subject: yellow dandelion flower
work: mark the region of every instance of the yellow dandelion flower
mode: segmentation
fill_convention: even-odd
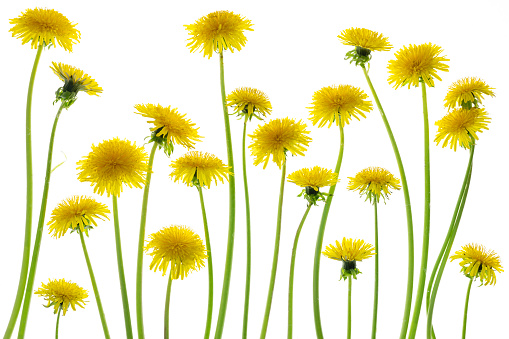
[[[79,172],[78,179],[83,182],[91,182],[91,186],[94,186],[94,192],[102,195],[105,191],[108,196],[114,195],[119,197],[122,190],[122,185],[125,184],[131,187],[141,188],[145,181],[146,172],[149,171],[148,164],[148,156],[143,147],[137,147],[135,143],[131,144],[129,140],[120,140],[118,137],[113,139],[104,141],[96,146],[92,144],[92,152],[81,160],[77,162]]]
[[[203,51],[204,56],[211,57],[213,51],[217,52],[221,52],[228,49],[232,52],[236,49],[240,51],[245,45],[247,39],[244,34],[245,30],[253,31],[251,21],[229,11],[216,11],[200,18],[194,24],[184,25],[190,36],[187,46],[190,47],[191,52],[195,52],[196,50]]]
[[[75,28],[77,24],[73,24],[63,15],[55,10],[35,8],[36,9],[28,9],[18,17],[10,20],[9,22],[14,25],[8,32],[12,32],[12,36],[18,38],[22,39],[22,45],[31,41],[31,48],[35,49],[42,45],[48,45],[52,44],[56,46],[56,42],[67,51],[72,52],[72,48],[73,44],[78,43],[80,38],[80,32]]]
[[[329,169],[324,168],[317,166],[311,168],[304,168],[294,172],[287,176],[288,181],[296,184],[301,187],[311,187],[315,190],[318,191],[320,187],[331,186],[339,183],[338,174]]]
[[[388,38],[377,32],[368,29],[362,28],[349,28],[342,31],[338,37],[344,45],[354,46],[363,48],[368,49],[371,51],[389,51],[392,47],[388,40]]]
[[[461,79],[455,82],[449,87],[448,92],[444,100],[445,102],[444,106],[450,110],[458,106],[468,105],[468,101],[475,106],[482,103],[483,95],[495,96],[494,92],[492,91],[494,88],[489,87],[483,80],[473,77]]]
[[[318,127],[323,127],[328,123],[329,128],[334,121],[338,127],[340,122],[343,128],[353,117],[360,121],[359,115],[366,119],[365,113],[372,110],[372,105],[371,101],[367,101],[368,96],[359,88],[348,85],[340,85],[338,86],[331,86],[325,87],[314,93],[313,98],[312,106],[307,108],[311,110],[310,115],[310,119],[314,125],[318,124]]]
[[[253,115],[260,119],[261,119],[270,114],[272,110],[271,104],[266,94],[260,90],[248,87],[243,87],[235,90],[227,96],[226,100],[228,106],[234,106],[234,112],[240,116],[247,114],[249,121]]]
[[[457,259],[461,260],[459,264],[462,268],[461,271],[467,276],[471,278],[479,277],[482,285],[483,281],[485,286],[489,284],[496,285],[496,278],[495,271],[500,273],[504,271],[501,264],[500,257],[492,250],[487,251],[484,246],[476,244],[468,244],[463,246],[462,245],[462,250],[457,251],[454,255],[450,257],[451,261]]]
[[[388,79],[389,84],[393,84],[396,89],[401,86],[408,85],[409,89],[411,85],[418,86],[421,78],[430,88],[434,86],[434,78],[441,80],[436,71],[443,71],[448,72],[449,66],[442,62],[450,60],[446,58],[438,55],[443,52],[442,47],[429,43],[418,45],[410,45],[401,49],[395,54],[396,60],[389,61],[388,69],[390,75]]]
[[[310,132],[305,129],[306,125],[300,121],[297,122],[293,119],[286,118],[282,119],[274,119],[265,124],[258,127],[250,137],[254,140],[250,146],[251,154],[255,157],[254,166],[263,162],[265,170],[271,155],[274,162],[281,168],[282,164],[286,161],[286,152],[288,151],[293,155],[303,155],[309,145],[311,139],[308,135]]]
[[[69,307],[69,304],[73,310],[76,311],[76,305],[84,308],[85,303],[89,301],[84,300],[88,297],[88,291],[82,288],[75,283],[65,281],[65,279],[51,280],[50,278],[47,284],[42,283],[42,286],[33,294],[37,294],[45,299],[48,303],[47,307],[54,306],[55,315],[61,306],[64,317]]]
[[[350,275],[356,279],[356,275],[361,273],[356,266],[356,262],[369,258],[376,254],[374,246],[360,239],[344,238],[341,243],[336,239],[335,245],[333,244],[328,245],[322,254],[331,259],[342,261],[343,265],[341,273],[341,279],[345,279]]]
[[[59,100],[66,103],[67,108],[71,106],[77,99],[77,95],[80,90],[89,94],[98,96],[98,93],[102,93],[103,89],[99,87],[96,81],[87,74],[85,74],[82,70],[66,64],[52,62],[52,66],[50,67],[53,71],[65,84],[57,90],[55,103]]]
[[[391,193],[390,189],[394,189],[398,190],[401,189],[400,180],[398,179],[386,169],[378,167],[369,167],[359,172],[353,177],[349,177],[350,181],[347,188],[354,191],[358,190],[361,195],[366,194],[366,199],[372,201],[373,197],[376,203],[380,201],[380,195],[385,200]]]
[[[110,212],[106,205],[103,204],[96,201],[92,198],[84,196],[74,196],[63,201],[53,210],[51,218],[48,224],[49,228],[49,232],[53,237],[58,238],[64,235],[68,229],[76,230],[78,229],[88,235],[88,230],[92,225],[97,226],[95,219],[96,218],[103,220],[103,218],[109,219],[106,214]]]
[[[482,133],[483,129],[488,130],[488,124],[491,119],[483,108],[474,108],[470,109],[458,108],[450,112],[440,120],[435,123],[438,127],[437,135],[434,140],[438,145],[443,139],[442,147],[446,147],[449,143],[451,149],[457,150],[457,144],[466,149],[470,149],[470,146],[473,141],[472,138],[478,140],[477,132]]]
[[[210,187],[212,181],[213,179],[216,185],[218,179],[222,184],[224,180],[228,181],[228,174],[234,174],[230,172],[229,167],[222,162],[219,158],[212,154],[195,151],[191,151],[171,163],[170,167],[174,170],[170,173],[170,177],[174,178],[175,182],[181,180],[189,186],[197,185]]]
[[[208,256],[206,249],[201,238],[188,227],[176,225],[164,228],[157,232],[149,235],[150,240],[145,248],[146,252],[153,250],[149,253],[153,258],[150,265],[150,269],[162,271],[163,277],[170,265],[170,271],[171,279],[184,279],[192,271],[196,271],[203,267]]]

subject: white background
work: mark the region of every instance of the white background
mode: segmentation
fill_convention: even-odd
[[[184,26],[215,10],[230,10],[252,20],[254,32],[247,32],[247,45],[238,53],[225,52],[226,93],[245,85],[267,92],[273,106],[272,118],[292,117],[306,122],[313,138],[305,157],[289,157],[287,174],[304,167],[321,166],[334,169],[339,145],[337,128],[314,128],[307,118],[313,92],[333,84],[350,84],[362,88],[372,98],[361,70],[342,59],[351,48],[341,44],[336,35],[348,27],[366,27],[388,36],[394,50],[374,53],[370,73],[394,132],[405,165],[413,209],[415,240],[415,290],[419,274],[422,238],[424,178],[421,89],[393,89],[387,82],[387,63],[401,46],[431,42],[442,47],[451,67],[428,93],[431,139],[437,131],[434,122],[446,114],[442,101],[451,83],[465,76],[479,76],[495,89],[497,97],[484,100],[491,119],[490,130],[481,134],[476,150],[471,188],[453,251],[472,241],[496,250],[505,265],[509,257],[507,210],[507,108],[506,34],[509,29],[501,1],[429,1],[425,2],[361,1],[271,2],[267,1],[111,2],[93,0],[85,2],[55,1],[20,1],[0,4],[2,121],[0,128],[2,151],[0,211],[3,222],[0,243],[0,268],[1,276],[0,331],[5,331],[18,282],[25,225],[25,152],[24,136],[26,91],[36,51],[10,36],[8,20],[35,6],[52,8],[66,15],[81,30],[82,38],[71,54],[59,48],[42,51],[33,98],[34,231],[37,223],[50,132],[57,106],[52,106],[55,90],[63,84],[48,68],[52,60],[82,68],[105,90],[99,98],[80,93],[78,102],[61,115],[56,135],[53,164],[68,160],[52,175],[46,218],[60,201],[73,195],[93,195],[93,187],[77,181],[76,162],[91,151],[91,145],[118,136],[142,145],[150,130],[145,118],[134,114],[134,104],[149,103],[174,106],[196,123],[205,139],[195,149],[213,153],[226,162],[223,119],[220,96],[218,55],[208,59],[197,53],[191,54],[186,46],[188,36]],[[373,242],[373,206],[346,189],[348,178],[369,165],[385,167],[399,178],[398,168],[377,108],[364,119],[346,126],[343,166],[324,237],[324,246],[346,236]],[[398,338],[405,300],[407,269],[407,233],[403,194],[399,190],[379,209],[380,259],[379,338]],[[250,159],[248,168],[252,216],[253,258],[249,338],[259,337],[269,280],[275,230],[280,174],[276,164],[254,167]],[[87,307],[67,314],[60,323],[60,338],[101,338],[102,330],[83,254],[76,233],[53,240],[45,230],[34,289],[50,279],[69,279],[90,291]],[[146,235],[172,224],[186,224],[204,237],[197,190],[169,181],[170,161],[161,151],[156,153],[150,196]],[[431,145],[432,178],[430,271],[446,234],[468,160],[468,152],[460,148],[457,152]],[[86,239],[112,338],[124,338],[125,332],[115,254],[113,220],[101,222]],[[245,222],[241,167],[242,122],[231,117],[237,187],[236,232],[232,279],[223,338],[241,338],[245,275]],[[286,183],[280,257],[267,339],[286,337],[288,273],[293,237],[306,205],[295,184]],[[323,206],[313,207],[303,228],[298,249],[295,284],[294,338],[313,338],[312,271],[316,234]],[[172,285],[170,328],[172,338],[201,338],[206,316],[207,274],[206,268]],[[472,289],[469,313],[468,337],[507,338],[508,273],[497,274],[498,285]],[[322,257],[320,293],[323,331],[326,338],[346,338],[347,282],[338,282],[342,264]],[[440,338],[460,337],[467,280],[459,271],[458,261],[446,266],[435,309],[435,329]],[[212,330],[214,334],[221,291],[228,219],[228,186],[220,185],[205,191],[214,263],[215,291]],[[135,332],[135,270],[142,190],[126,188],[119,199],[120,226],[132,321]],[[148,270],[150,257],[144,257],[144,317],[146,338],[162,338],[164,300],[167,278]],[[374,259],[358,264],[363,273],[353,285],[353,338],[368,338],[371,332]],[[52,338],[56,316],[42,305],[43,299],[33,296],[26,338]],[[424,338],[425,317],[421,317],[418,338]],[[111,206],[111,197],[93,196],[97,200]],[[173,160],[186,152],[182,147],[176,147]],[[248,125],[250,134],[256,127],[257,120]]]

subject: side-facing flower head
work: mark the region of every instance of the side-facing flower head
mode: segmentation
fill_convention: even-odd
[[[411,85],[418,86],[421,79],[430,87],[434,87],[434,78],[441,80],[436,71],[443,71],[448,72],[449,66],[442,62],[450,60],[440,55],[443,51],[441,47],[430,43],[418,45],[411,45],[401,48],[395,55],[396,59],[389,61],[388,69],[390,75],[388,79],[389,84],[393,84],[396,89],[401,86],[408,85],[409,89]]]
[[[434,123],[439,127],[434,141],[438,144],[443,140],[442,148],[450,144],[450,148],[456,150],[458,144],[465,149],[470,149],[473,139],[478,140],[477,132],[482,133],[483,129],[488,130],[488,124],[491,119],[483,108],[474,108],[470,109],[458,108],[450,112],[440,120]]]
[[[318,124],[318,127],[323,127],[328,123],[329,128],[334,121],[338,127],[340,122],[342,127],[349,123],[352,117],[360,121],[359,115],[366,119],[365,112],[372,111],[372,102],[365,100],[369,97],[359,88],[348,85],[326,86],[313,94],[313,100],[310,109],[310,119],[314,125]]]
[[[213,51],[217,52],[221,52],[228,49],[232,52],[236,49],[240,51],[245,45],[247,39],[243,32],[247,30],[252,31],[252,24],[250,20],[228,11],[216,11],[200,18],[194,24],[184,25],[190,36],[188,46],[193,53],[197,50],[202,51],[206,57],[210,58]]]
[[[464,108],[478,107],[478,104],[482,104],[483,95],[487,95],[494,97],[495,95],[493,91],[494,88],[489,87],[483,80],[473,77],[467,77],[454,82],[449,88],[444,100],[445,102],[444,106],[450,110],[458,106]]]
[[[50,278],[47,284],[42,283],[42,286],[33,294],[37,294],[45,299],[48,303],[45,307],[54,306],[55,315],[61,306],[64,317],[70,305],[73,310],[76,311],[76,305],[84,308],[85,303],[89,301],[84,300],[88,297],[88,291],[82,288],[75,283],[65,281],[65,279],[52,280]]]
[[[386,169],[378,167],[369,167],[359,172],[353,177],[349,177],[350,181],[347,188],[354,191],[358,190],[360,195],[366,195],[366,199],[373,203],[374,202],[379,202],[381,196],[385,200],[391,193],[390,189],[394,189],[398,190],[401,189],[400,180],[398,179]]]
[[[355,280],[357,274],[361,273],[356,266],[356,262],[369,258],[376,254],[374,246],[360,239],[344,238],[341,243],[337,239],[334,246],[334,244],[329,244],[322,253],[324,255],[331,259],[342,261],[343,263],[341,278],[346,280],[346,278],[351,274]]]
[[[293,183],[305,189],[297,196],[303,196],[310,204],[317,205],[316,201],[324,201],[327,193],[320,192],[319,188],[323,187],[336,185],[339,182],[338,175],[331,170],[317,166],[310,168],[303,168],[288,175],[288,181]]]
[[[227,96],[226,100],[228,106],[234,107],[234,111],[240,118],[246,115],[249,120],[254,116],[262,121],[265,116],[270,114],[272,110],[271,104],[266,94],[260,90],[248,87],[243,87],[235,90]]]
[[[98,202],[92,198],[84,196],[74,196],[63,201],[52,211],[52,215],[50,220],[48,223],[49,228],[48,231],[53,237],[58,238],[64,235],[69,228],[73,231],[78,230],[85,233],[88,237],[88,229],[92,229],[92,225],[97,226],[95,219],[96,218],[103,220],[103,218],[109,219],[107,215],[110,212],[106,205]]]
[[[10,20],[9,22],[14,25],[8,32],[12,32],[12,36],[22,39],[22,45],[31,41],[31,48],[35,49],[42,45],[52,45],[56,46],[57,43],[67,51],[72,52],[72,48],[73,44],[78,43],[80,38],[80,32],[74,27],[78,24],[73,24],[63,15],[55,10],[35,8],[36,9],[28,9],[18,17]]]
[[[305,129],[306,125],[299,120],[297,123],[294,119],[286,118],[281,119],[274,119],[265,124],[258,127],[250,136],[253,141],[249,146],[251,153],[255,158],[254,165],[257,165],[263,162],[264,164],[263,168],[265,169],[267,165],[271,155],[273,160],[280,168],[286,160],[286,152],[288,151],[293,155],[303,155],[309,145],[311,139],[308,135],[310,132]]]
[[[174,225],[164,228],[157,232],[148,236],[150,240],[145,247],[146,252],[153,257],[152,261],[150,265],[150,269],[162,271],[163,277],[170,265],[170,271],[171,279],[184,279],[192,271],[196,271],[203,267],[208,256],[206,249],[200,237],[189,228],[185,226]]]
[[[212,154],[195,151],[192,151],[187,153],[171,163],[170,166],[173,170],[170,174],[170,178],[173,178],[175,182],[181,180],[189,186],[207,186],[209,189],[213,179],[216,185],[218,179],[222,184],[224,180],[228,181],[228,175],[232,174],[228,166],[223,163],[219,158]]]
[[[457,251],[450,259],[452,261],[456,259],[461,259],[459,265],[462,266],[461,270],[468,278],[475,278],[479,277],[482,286],[483,282],[485,286],[489,284],[494,285],[496,284],[496,278],[495,271],[500,273],[504,271],[501,264],[500,257],[492,250],[487,251],[484,246],[476,244],[468,244],[463,246],[461,250]]]
[[[135,143],[131,144],[129,140],[120,140],[118,137],[113,139],[104,141],[96,146],[92,144],[92,152],[81,160],[77,162],[79,172],[78,180],[85,182],[91,182],[91,186],[94,186],[94,193],[103,194],[106,192],[108,196],[113,195],[119,197],[124,183],[131,187],[141,188],[145,181],[146,172],[149,171],[148,164],[148,155],[143,147],[137,147]]]
[[[354,50],[350,51],[346,54],[345,60],[351,59],[350,63],[354,62],[358,65],[361,64],[363,65],[371,59],[371,51],[389,51],[392,47],[388,40],[388,38],[377,32],[362,28],[350,28],[342,31],[338,37],[344,45],[356,46]]]

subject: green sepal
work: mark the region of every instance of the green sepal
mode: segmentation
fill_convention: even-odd
[[[160,136],[156,135],[162,130],[162,127],[157,129],[152,132],[151,136],[145,138],[145,139],[149,139],[148,143],[153,142],[157,144],[158,145],[158,149],[163,149],[165,154],[169,157],[170,157],[174,150],[174,146],[170,139],[169,141],[166,134],[166,136]]]
[[[369,49],[363,48],[359,46],[357,46],[352,50],[346,53],[344,60],[350,60],[350,64],[354,62],[356,66],[362,65],[360,66],[364,67],[366,63],[368,66],[368,71],[369,69],[369,61],[370,61],[372,57],[371,52]]]
[[[307,202],[308,200],[309,205],[311,205],[318,206],[317,202],[319,201],[323,201],[327,200],[325,199],[331,194],[318,191],[315,192],[317,193],[312,194],[308,194],[307,192],[307,188],[305,188],[301,191],[302,192],[296,196],[298,197],[302,197],[302,195]]]

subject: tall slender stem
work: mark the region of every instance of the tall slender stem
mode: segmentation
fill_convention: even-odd
[[[313,272],[313,305],[315,328],[317,339],[324,339],[321,323],[319,303],[319,276],[320,262],[325,228],[332,200],[337,185],[332,185],[329,190],[328,194],[322,215],[317,236],[314,259]],[[339,174],[343,157],[344,147],[344,136],[343,127],[339,121],[340,139],[339,152],[335,170],[334,172]]]
[[[169,275],[169,279],[167,287],[165,302],[164,324],[164,339],[169,339],[169,313],[170,297],[172,281],[171,272]]]
[[[104,334],[106,339],[110,338],[109,332],[106,321],[105,315],[103,309],[102,304],[97,285],[94,274],[92,268],[88,253],[84,239],[83,233],[79,230],[80,239],[84,254],[91,281],[98,309]]]
[[[151,179],[154,156],[157,148],[157,143],[154,142],[150,154],[148,166],[149,170],[147,172],[144,190],[142,206],[140,226],[138,246],[137,259],[136,284],[136,311],[137,325],[138,339],[144,339],[143,311],[142,310],[142,283],[143,261],[143,250],[145,238],[145,231],[147,211],[149,191]]]
[[[352,277],[350,274],[348,277],[348,310],[347,329],[347,339],[351,339],[351,323],[352,317],[351,312],[351,308],[352,288]]]
[[[286,176],[286,159],[282,166],[282,174],[280,188],[278,208],[277,221],[275,242],[271,274],[267,299],[260,339],[264,339],[266,335],[270,313],[276,275],[278,261],[278,257],[280,241],[281,230],[282,210],[284,191],[284,187]]]
[[[17,291],[15,300],[7,328],[4,335],[4,339],[9,339],[13,332],[23,299],[24,291],[28,273],[31,242],[32,217],[33,203],[33,186],[32,163],[31,128],[31,116],[32,96],[35,77],[42,50],[44,45],[40,45],[37,50],[30,78],[27,97],[26,108],[26,129],[25,133],[26,145],[26,208],[25,231],[23,255]]]
[[[471,278],[470,279],[466,295],[464,312],[463,325],[462,335],[462,339],[465,339],[466,337],[467,317],[468,308],[470,292],[473,280],[475,279]]]
[[[62,308],[62,306],[60,306],[58,311],[56,323],[55,338],[56,339],[58,339],[58,335],[59,325],[60,316]]]
[[[377,322],[378,297],[379,277],[379,257],[378,234],[378,223],[377,206],[377,202],[375,198],[374,203],[374,209],[375,231],[375,267],[374,290],[374,295],[373,312],[372,327],[372,331],[371,338],[374,339],[376,338]]]

